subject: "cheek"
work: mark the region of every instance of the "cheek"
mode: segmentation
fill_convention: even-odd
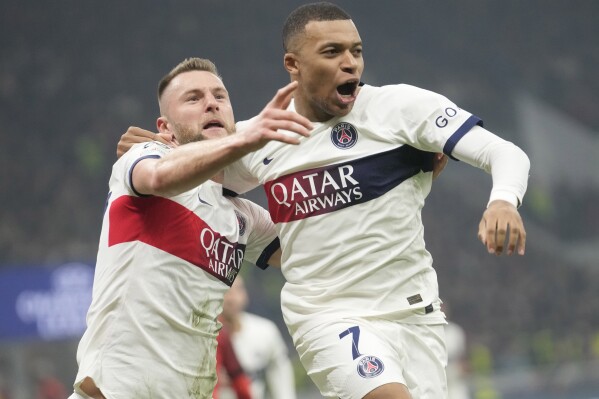
[[[184,124],[189,125],[198,120],[198,118],[201,114],[200,113],[190,109],[179,113],[177,116],[177,120],[181,123]]]
[[[330,70],[332,69],[325,66],[316,66],[305,75],[309,80],[311,85],[315,91],[324,91],[332,85],[335,80],[335,70]]]

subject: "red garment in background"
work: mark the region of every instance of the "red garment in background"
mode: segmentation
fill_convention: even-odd
[[[37,391],[37,399],[65,399],[68,395],[66,389],[62,383],[57,379],[53,377],[45,377],[38,382]]]
[[[213,399],[218,399],[219,395],[219,387],[223,381],[227,381],[235,392],[238,399],[251,399],[251,380],[245,373],[236,356],[228,331],[223,327],[220,331],[217,340],[218,343],[216,355],[217,362],[216,363],[218,380],[213,395]]]

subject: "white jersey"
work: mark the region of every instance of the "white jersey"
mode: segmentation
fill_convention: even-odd
[[[437,279],[430,254],[425,248],[421,210],[431,187],[433,151],[450,154],[461,137],[481,122],[479,118],[461,109],[441,95],[408,85],[376,87],[364,85],[358,95],[352,111],[344,117],[336,117],[324,123],[315,123],[310,138],[301,138],[298,147],[272,141],[260,150],[250,154],[225,170],[225,186],[236,192],[244,192],[258,184],[264,184],[271,216],[276,225],[282,249],[282,269],[286,282],[281,294],[282,309],[285,321],[294,339],[327,320],[348,317],[372,317],[433,324],[445,322],[439,307]]]
[[[252,399],[266,399],[266,391],[270,392],[269,397],[275,399],[296,399],[293,371],[288,354],[287,347],[279,330],[275,323],[268,319],[244,311],[240,316],[240,330],[230,334],[236,355],[241,365],[252,381]],[[220,392],[220,399],[235,399],[235,393],[229,387],[223,386]]]
[[[244,260],[264,266],[270,255],[264,251],[276,238],[274,228],[267,212],[262,208],[246,200],[226,198],[222,194],[222,185],[210,181],[172,198],[138,195],[131,183],[131,172],[136,162],[149,157],[158,158],[171,149],[159,143],[137,144],[115,163],[109,185],[110,191],[103,222],[96,267],[92,302],[87,317],[87,329],[79,345],[77,356],[79,368],[74,389],[80,394],[79,385],[85,376],[91,377],[107,398],[211,398],[215,382],[216,336],[221,326],[216,317],[221,313],[224,293],[233,282]]]

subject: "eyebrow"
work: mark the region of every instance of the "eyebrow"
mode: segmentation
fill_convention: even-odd
[[[324,48],[329,46],[338,47],[346,47],[345,43],[337,41],[328,41],[319,46],[320,48]],[[362,41],[352,43],[349,47],[351,48],[364,45]]]
[[[189,94],[200,93],[201,93],[206,90],[207,90],[211,92],[222,93],[228,94],[228,92],[225,87],[215,86],[211,86],[213,87],[203,88],[194,88],[187,90],[182,93],[182,96],[185,96]]]

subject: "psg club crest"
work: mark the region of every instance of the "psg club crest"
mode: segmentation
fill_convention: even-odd
[[[377,376],[381,374],[384,370],[384,364],[380,359],[375,356],[364,356],[359,362],[357,368],[358,373],[361,377],[366,378],[372,378]]]
[[[331,132],[331,140],[334,145],[338,148],[343,149],[348,149],[354,146],[358,140],[358,136],[357,131],[355,127],[349,123],[345,122],[341,122],[334,126]]]
[[[237,211],[235,211],[235,215],[236,214],[239,227],[239,235],[242,236],[245,234],[246,226],[246,222],[245,218],[242,214]]]

